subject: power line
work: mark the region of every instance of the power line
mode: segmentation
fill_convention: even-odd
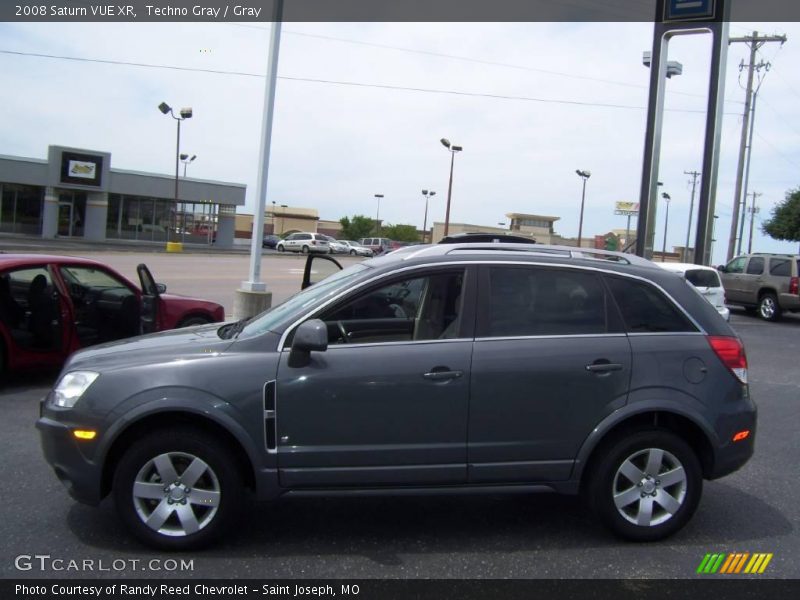
[[[542,98],[488,93],[470,92],[455,90],[439,89],[345,81],[285,76],[278,76],[278,79],[301,82],[354,87],[452,95],[496,99],[605,108],[612,108],[630,110],[646,110],[643,106],[609,103],[589,102],[574,100]],[[263,78],[262,74],[170,65],[78,57],[59,55],[13,51],[0,49],[0,53],[12,55],[112,65],[162,69],[191,72]],[[693,109],[664,109],[670,112],[691,113],[705,114],[705,110]],[[724,113],[737,115],[739,113]]]
[[[768,146],[779,156],[784,159],[787,163],[800,170],[800,164],[789,158],[785,155],[776,147],[770,142],[757,132],[753,133],[756,136]]]

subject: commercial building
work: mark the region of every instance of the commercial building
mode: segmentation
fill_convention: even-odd
[[[0,232],[23,234],[45,238],[68,237],[97,241],[120,239],[148,242],[216,243],[221,248],[233,245],[236,207],[244,205],[246,185],[188,178],[179,178],[178,202],[174,202],[176,181],[174,176],[111,168],[111,153],[58,146],[49,146],[47,160],[0,155]]]

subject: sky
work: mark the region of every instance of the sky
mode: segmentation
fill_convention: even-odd
[[[422,225],[425,204],[421,189],[435,190],[427,221],[443,221],[451,156],[438,140],[444,137],[465,149],[455,157],[451,222],[496,226],[511,212],[558,216],[555,231],[568,237],[577,235],[582,183],[575,169],[592,171],[586,188],[584,236],[625,228],[627,218],[613,215],[615,201],[639,201],[649,70],[642,65],[642,52],[652,47],[652,23],[285,23],[282,29],[267,202],[316,208],[323,220],[358,214],[376,217],[376,193],[383,194],[379,216],[385,223]],[[187,169],[190,177],[247,184],[247,205],[240,212],[254,212],[270,24],[202,23],[0,23],[0,107],[0,154],[45,158],[50,144],[112,152],[112,168],[174,173],[175,123],[156,109],[162,100],[176,108],[191,106],[195,116],[181,127],[181,151],[198,157]],[[770,64],[759,91],[748,190],[759,192],[753,251],[796,252],[798,244],[771,240],[759,230],[774,205],[800,183],[800,23],[731,23],[731,37],[758,32],[788,35],[787,44],[765,43],[757,56]],[[701,171],[711,36],[674,37],[668,58],[683,63],[683,74],[668,81],[659,179],[671,197],[666,247],[685,244],[692,180],[684,171]],[[729,46],[717,197],[714,264],[724,263],[731,218],[745,93],[740,61],[749,59],[747,45],[735,42]],[[659,206],[655,246],[662,248],[665,209]],[[141,66],[29,56],[10,52],[131,63]]]

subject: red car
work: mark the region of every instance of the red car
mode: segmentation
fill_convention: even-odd
[[[60,256],[9,254],[0,254],[0,373],[32,368],[57,367],[74,351],[82,347],[147,333],[194,325],[224,321],[223,306],[210,301],[166,294],[166,285],[156,284],[146,266],[141,264],[137,268],[141,284],[140,288],[105,264],[89,259]]]

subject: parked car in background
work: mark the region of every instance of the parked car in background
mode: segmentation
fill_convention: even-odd
[[[799,255],[755,253],[736,257],[726,265],[718,267],[725,290],[728,304],[744,306],[748,311],[756,311],[761,318],[768,321],[775,321],[781,318],[783,311],[800,312],[800,271],[798,267]]]
[[[281,240],[280,236],[272,234],[267,235],[263,236],[262,243],[262,248],[267,248],[276,249],[277,243]]]
[[[730,311],[726,306],[726,296],[724,288],[717,270],[711,267],[686,263],[657,262],[656,264],[664,269],[681,275],[699,291],[716,309],[726,321],[730,321]]]
[[[259,500],[329,494],[343,498],[362,494],[548,492],[583,495],[601,521],[615,534],[634,541],[655,541],[677,532],[690,520],[699,503],[704,482],[733,473],[748,461],[754,450],[756,407],[748,389],[746,356],[740,339],[708,302],[682,280],[639,257],[608,252],[518,244],[447,244],[411,247],[340,270],[334,257],[317,255],[307,257],[302,291],[258,317],[222,326],[150,336],[74,354],[41,406],[38,426],[46,459],[74,499],[93,505],[112,494],[122,523],[142,542],[162,549],[188,550],[241,530],[235,520],[266,515],[265,511],[245,510],[246,488]],[[552,518],[534,508],[530,518]]]
[[[329,254],[344,254],[349,252],[349,247],[341,241],[335,239],[330,236],[326,236],[327,240],[329,244]]]
[[[224,321],[224,308],[219,304],[209,301],[167,294],[165,284],[156,284],[145,264],[138,265],[139,287],[105,264],[93,260],[62,256],[0,254],[0,372],[60,366],[73,351],[87,346],[153,332],[189,326]]]
[[[389,251],[392,249],[392,241],[388,238],[373,237],[371,238],[363,238],[359,240],[360,244],[372,250],[374,255],[377,256]]]
[[[371,249],[364,246],[357,242],[347,240],[343,241],[339,241],[348,247],[347,253],[352,256],[356,256],[373,257],[374,253]]]
[[[329,253],[329,244],[326,236],[318,233],[304,232],[299,232],[291,234],[276,244],[276,250],[279,252],[291,251],[305,254],[314,253]]]

